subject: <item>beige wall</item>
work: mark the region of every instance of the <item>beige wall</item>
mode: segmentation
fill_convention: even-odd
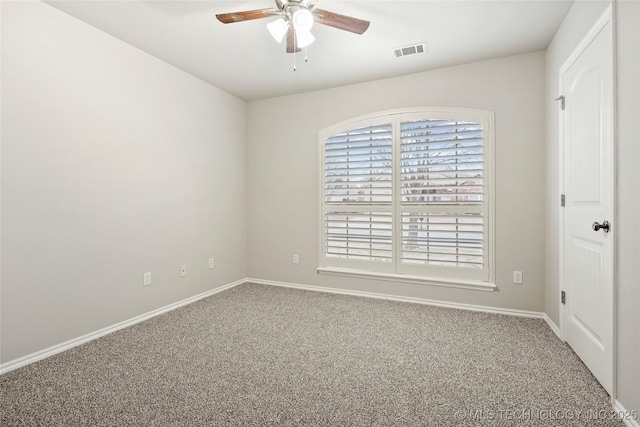
[[[640,409],[640,334],[637,329],[640,324],[640,272],[638,268],[640,256],[640,194],[638,190],[640,155],[639,141],[640,97],[639,81],[640,71],[639,61],[640,51],[640,3],[636,0],[622,0],[614,3],[617,44],[617,205],[617,218],[614,224],[617,240],[617,299],[616,398],[627,410]],[[547,87],[545,103],[547,115],[546,190],[547,207],[546,216],[546,271],[545,312],[555,323],[559,324],[558,230],[559,208],[559,122],[558,105],[552,100],[559,95],[559,68],[611,2],[605,1],[576,1],[546,52],[546,67]]]
[[[246,103],[237,99],[41,2],[2,2],[2,189],[1,362],[7,362],[245,277],[246,266]],[[142,287],[143,272],[152,271],[152,286]],[[180,264],[187,264],[188,276],[179,278]],[[208,257],[216,258],[216,269],[208,270]]]
[[[514,309],[543,311],[544,305],[544,53],[523,55],[464,65],[396,78],[249,103],[249,214],[249,275],[254,278],[433,299]],[[498,292],[487,292],[319,275],[316,271],[318,256],[318,131],[332,124],[369,113],[397,108],[425,106],[450,106],[494,111],[496,124],[496,263]],[[525,285],[512,285],[512,270],[523,270]],[[293,253],[300,254],[300,265],[292,265]]]

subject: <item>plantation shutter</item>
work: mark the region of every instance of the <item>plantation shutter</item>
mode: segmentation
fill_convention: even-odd
[[[392,133],[391,124],[356,129],[327,138],[325,145],[325,164],[326,202],[338,204],[392,204]]]
[[[484,190],[483,131],[481,123],[436,119],[425,119],[400,122],[400,133],[401,170],[400,177],[401,199],[401,242],[400,261],[402,265],[412,266],[423,265],[472,269],[482,269],[485,265],[484,255],[485,249],[483,212]],[[409,267],[403,271],[416,271]]]
[[[463,122],[455,122],[444,120],[420,120],[401,123],[402,183],[402,204],[420,203],[453,204],[480,204],[483,199],[483,136],[482,127],[479,123]]]
[[[324,235],[325,255],[329,258],[375,263],[391,263],[393,258],[392,211],[393,193],[392,170],[392,125],[389,123],[369,125],[337,134],[326,139],[324,147],[324,193],[326,209],[323,220],[325,231]]]
[[[433,111],[411,112],[378,116],[352,123],[348,123],[322,134],[322,163],[321,266],[388,272],[398,274],[487,281],[489,277],[489,179],[491,175],[487,160],[487,114],[470,114],[468,110],[451,109],[445,112]]]

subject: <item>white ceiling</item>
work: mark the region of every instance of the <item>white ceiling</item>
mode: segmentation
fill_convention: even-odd
[[[273,7],[274,0],[250,1],[134,1],[68,1],[52,0],[47,3],[191,74],[245,100],[254,100],[332,87],[413,73],[431,69],[545,49],[571,6],[574,0],[506,0],[498,1],[476,0],[351,1],[321,0],[316,7],[371,21],[370,29],[362,36],[323,25],[315,25],[312,31],[317,39],[308,49],[308,63],[304,62],[304,54],[296,54],[297,71],[293,71],[294,55],[286,53],[284,44],[276,44],[265,25],[274,19],[269,18],[225,25],[217,21],[214,14]],[[395,58],[392,49],[425,41],[429,48],[426,54]]]

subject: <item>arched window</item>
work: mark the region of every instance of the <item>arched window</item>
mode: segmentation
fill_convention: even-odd
[[[386,112],[350,120],[322,130],[319,135],[321,151],[320,273],[347,274],[440,284],[462,285],[466,287],[493,288],[491,272],[493,245],[493,212],[491,199],[493,190],[493,112],[451,108],[428,108]]]

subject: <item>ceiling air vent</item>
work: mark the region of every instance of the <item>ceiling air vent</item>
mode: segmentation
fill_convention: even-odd
[[[394,49],[394,53],[395,57],[400,57],[413,55],[417,54],[421,54],[427,52],[427,43],[419,43],[419,44],[402,47]]]

